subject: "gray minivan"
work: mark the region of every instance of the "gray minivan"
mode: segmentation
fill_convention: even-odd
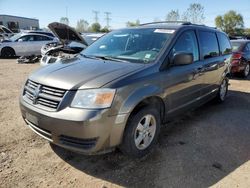
[[[28,126],[39,135],[51,142],[65,148],[87,154],[93,154],[110,151],[115,148],[119,148],[126,154],[133,157],[141,157],[148,153],[156,142],[160,133],[161,125],[182,113],[199,106],[214,98],[220,102],[224,102],[228,88],[228,78],[231,53],[231,44],[226,34],[214,28],[185,22],[171,23],[167,22],[159,23],[144,24],[137,27],[115,30],[107,34],[81,52],[79,56],[56,63],[39,69],[31,74],[25,84],[20,100],[21,113]]]

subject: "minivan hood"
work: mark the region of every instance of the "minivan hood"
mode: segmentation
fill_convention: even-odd
[[[63,44],[68,43],[72,41],[78,42],[83,44],[87,46],[88,46],[88,44],[78,32],[73,28],[65,24],[64,24],[57,22],[53,22],[48,25],[48,27],[53,33],[61,42]]]
[[[46,66],[39,69],[30,75],[29,79],[35,82],[45,85],[53,87],[58,88],[69,90],[83,89],[94,88],[99,88],[108,83],[118,78],[126,75],[140,69],[145,66],[143,64],[133,63],[120,62],[101,60],[82,58],[77,57],[75,58],[63,60],[60,62],[49,65],[51,66]]]

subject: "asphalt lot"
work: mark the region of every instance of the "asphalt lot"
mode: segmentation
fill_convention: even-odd
[[[117,187],[121,186],[128,187],[209,187],[250,187],[250,75],[247,81],[236,78],[230,79],[230,89],[226,103],[216,104],[211,102],[196,110],[183,115],[163,128],[160,136],[159,143],[153,152],[142,159],[132,160],[123,155],[118,151],[98,156],[85,156],[70,152],[52,145],[32,132],[24,123],[20,114],[18,100],[22,85],[30,72],[39,67],[39,64],[17,64],[14,59],[8,60],[0,59],[0,128],[0,187]]]

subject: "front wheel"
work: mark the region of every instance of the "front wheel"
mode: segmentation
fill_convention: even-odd
[[[219,86],[219,91],[216,98],[219,103],[220,101],[220,103],[225,101],[226,96],[228,91],[228,78],[224,78],[222,82],[221,83],[220,88]]]
[[[127,123],[127,125],[124,134],[123,141],[120,147],[123,153],[124,153],[131,157],[135,157],[137,158],[142,157],[149,153],[153,146],[156,142],[160,131],[160,118],[159,111],[153,107],[145,107],[147,108],[143,108],[138,112],[130,117]]]
[[[15,52],[13,48],[7,47],[6,47],[2,49],[1,52],[1,56],[5,58],[14,57],[15,56]]]

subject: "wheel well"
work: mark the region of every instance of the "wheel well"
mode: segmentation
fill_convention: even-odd
[[[130,114],[130,117],[138,112],[143,108],[147,106],[151,106],[157,108],[159,110],[160,114],[161,122],[163,122],[164,121],[165,107],[163,100],[159,97],[153,96],[154,97],[149,97],[143,100],[139,103],[138,103]]]
[[[1,51],[1,55],[2,53],[2,51],[6,49],[14,50],[13,51],[15,55],[15,51],[12,47],[6,46],[7,47],[3,47]]]

